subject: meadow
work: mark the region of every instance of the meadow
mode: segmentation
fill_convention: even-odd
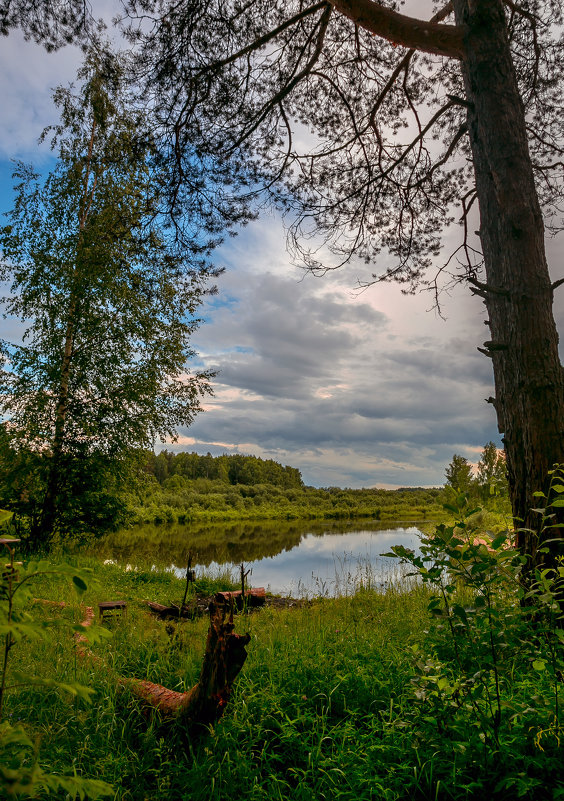
[[[374,800],[379,799],[557,799],[563,797],[560,690],[564,660],[562,631],[558,624],[558,577],[547,574],[530,591],[529,610],[520,603],[519,558],[502,532],[489,541],[490,548],[473,543],[476,526],[461,508],[456,525],[434,527],[424,541],[428,560],[418,564],[409,553],[396,555],[408,560],[417,576],[392,582],[384,593],[363,576],[354,593],[337,599],[319,598],[284,608],[271,606],[235,617],[237,631],[251,634],[246,661],[224,715],[216,725],[196,736],[144,712],[141,702],[121,686],[117,677],[138,677],[184,692],[198,680],[208,621],[205,617],[167,624],[149,615],[145,600],[180,603],[185,583],[168,572],[141,565],[127,571],[93,557],[67,557],[63,575],[37,576],[22,613],[44,629],[41,639],[22,636],[11,651],[9,670],[24,675],[36,674],[91,687],[95,693],[90,704],[62,689],[46,686],[22,686],[6,693],[3,722],[22,722],[29,736],[31,748],[4,746],[3,764],[16,772],[37,763],[49,774],[85,776],[109,783],[115,800],[176,799],[216,801],[294,799]],[[85,607],[116,598],[127,601],[127,615],[106,625],[111,636],[95,637],[90,651],[101,659],[80,658],[73,642],[73,628],[83,619]],[[191,591],[204,595],[234,585],[229,576],[199,576]],[[33,601],[34,597],[66,603],[64,609]],[[51,797],[75,797],[59,787]]]

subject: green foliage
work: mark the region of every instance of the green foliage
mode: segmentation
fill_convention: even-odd
[[[164,449],[158,455],[152,452],[147,454],[146,472],[155,477],[162,486],[166,483],[166,489],[181,488],[186,485],[178,479],[184,478],[189,481],[203,478],[233,485],[246,484],[250,485],[265,484],[286,489],[304,487],[300,471],[289,466],[283,466],[273,460],[264,460],[259,457],[238,454],[213,457],[210,453],[199,455],[195,453],[182,452],[175,454]]]
[[[75,681],[62,681],[56,678],[39,676],[26,671],[11,668],[12,649],[23,642],[35,643],[53,639],[55,634],[71,637],[73,633],[79,632],[85,637],[84,627],[71,624],[62,619],[55,625],[33,618],[26,609],[32,596],[32,583],[39,577],[49,574],[70,578],[77,593],[82,594],[88,587],[80,571],[67,565],[58,565],[56,569],[46,562],[30,562],[25,566],[14,562],[15,548],[19,540],[3,536],[0,543],[9,553],[10,562],[4,569],[0,586],[0,636],[3,640],[3,655],[0,682],[0,790],[4,795],[29,797],[39,792],[64,791],[74,798],[99,798],[113,794],[113,789],[104,781],[87,779],[74,775],[66,776],[44,771],[38,761],[37,746],[22,725],[14,725],[3,717],[6,693],[28,687],[61,691],[86,703],[90,703],[93,690]],[[6,513],[1,512],[0,521],[6,520]],[[95,633],[88,632],[91,638],[95,640]]]
[[[16,199],[7,224],[0,231],[0,279],[10,283],[10,294],[2,300],[7,315],[25,324],[23,343],[0,342],[0,411],[9,422],[3,434],[15,455],[4,481],[4,504],[25,514],[36,545],[51,538],[54,531],[68,533],[74,520],[91,530],[117,525],[123,510],[111,478],[113,466],[118,472],[132,449],[150,446],[156,437],[174,437],[178,426],[189,424],[200,407],[199,397],[209,391],[207,372],[186,377],[186,362],[193,354],[188,342],[199,321],[193,316],[206,290],[206,278],[212,272],[199,245],[181,247],[162,221],[155,152],[143,137],[144,115],[128,106],[127,85],[119,61],[98,50],[89,52],[80,74],[81,91],[59,88],[54,96],[62,122],[51,131],[58,158],[55,168],[44,181],[26,164],[15,165]]]
[[[310,519],[345,520],[360,518],[383,520],[415,520],[436,519],[442,516],[443,491],[439,489],[405,488],[400,490],[320,488],[304,486],[299,470],[253,456],[225,455],[214,457],[182,452],[174,454],[165,450],[156,455],[152,453],[146,454],[146,482],[129,495],[132,522],[155,524],[178,522],[182,524],[206,520],[306,520]]]
[[[75,454],[62,454],[60,461],[60,478],[56,498],[58,536],[51,537],[51,546],[61,539],[77,541],[87,534],[112,531],[125,524],[129,515],[125,494],[135,486],[139,470],[137,454],[124,453],[118,458],[96,453],[86,454],[79,460]],[[39,521],[46,492],[52,455],[44,452],[33,451],[23,447],[13,447],[4,426],[0,425],[0,504],[10,508],[14,513],[13,530],[22,540],[22,545],[28,547],[32,531]],[[38,542],[33,542],[35,549],[39,547]]]
[[[469,490],[473,480],[472,473],[472,466],[466,458],[454,453],[452,461],[447,467],[445,471],[445,476],[447,481],[447,485],[459,492],[465,492]]]
[[[439,525],[431,536],[422,539],[421,556],[401,546],[392,547],[392,554],[415,568],[416,574],[432,591],[428,608],[433,620],[423,643],[414,646],[415,675],[412,681],[423,719],[421,726],[429,742],[440,748],[447,738],[451,749],[459,755],[475,754],[492,771],[493,791],[501,797],[510,792],[529,798],[545,797],[542,788],[551,781],[559,751],[562,727],[560,685],[564,669],[564,644],[562,603],[564,584],[564,563],[559,562],[550,568],[538,569],[532,582],[522,570],[528,559],[513,546],[509,532],[497,534],[480,531],[472,521],[475,510],[468,507],[467,495],[460,494],[450,509],[457,517],[453,526]],[[542,547],[552,518],[550,507],[558,506],[564,486],[553,480],[554,498],[548,508],[539,510],[543,517],[539,541]],[[512,753],[510,764],[502,773],[496,763],[501,753]],[[555,796],[548,792],[546,797],[560,797],[562,786]]]
[[[234,801],[243,797],[258,801],[277,801],[281,798],[353,800],[481,801],[485,798],[548,801],[563,796],[562,753],[555,721],[555,687],[561,658],[560,633],[543,600],[522,611],[513,582],[521,564],[495,535],[488,538],[489,548],[475,542],[472,508],[461,499],[456,504],[458,524],[441,526],[422,543],[442,565],[442,579],[431,560],[422,564],[431,580],[390,581],[384,594],[365,589],[350,597],[318,600],[279,611],[270,606],[235,622],[238,630],[250,630],[249,655],[224,718],[208,735],[187,745],[183,735],[141,715],[136,700],[116,692],[116,675],[144,678],[184,692],[198,679],[207,626],[206,618],[166,626],[143,611],[144,597],[179,602],[185,583],[169,572],[141,566],[125,571],[114,565],[80,558],[94,572],[82,599],[88,604],[115,596],[128,601],[128,616],[114,624],[114,637],[92,646],[104,663],[78,667],[99,690],[96,704],[85,706],[65,703],[66,695],[32,687],[9,696],[9,711],[42,736],[41,760],[44,771],[57,772],[71,759],[78,773],[92,773],[115,786],[116,801],[181,798],[197,801]],[[41,659],[47,670],[64,670],[65,638],[58,643],[41,638],[30,651],[23,640],[13,655],[27,665]],[[200,591],[211,594],[222,587],[222,582],[199,577]],[[40,592],[48,597],[61,597],[47,576]],[[234,586],[223,577],[223,588]],[[500,703],[496,695],[496,669]],[[72,658],[65,669],[72,672]]]
[[[478,463],[476,482],[479,488],[483,500],[487,501],[490,496],[503,495],[508,495],[507,474],[504,452],[499,450],[495,444],[490,441],[484,447],[481,458]]]
[[[501,500],[501,505],[507,505],[506,499],[508,495],[507,476],[504,453],[498,449],[494,442],[490,441],[484,446],[475,474],[471,463],[464,457],[454,453],[451,463],[445,469],[446,486],[458,493],[467,493],[470,497],[490,506],[494,505]]]

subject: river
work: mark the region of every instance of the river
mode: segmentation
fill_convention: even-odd
[[[273,593],[295,597],[330,596],[352,593],[362,586],[383,587],[402,573],[398,560],[382,556],[391,546],[400,544],[418,551],[420,532],[415,524],[359,520],[353,521],[242,521],[236,523],[158,526],[141,526],[108,535],[96,545],[96,554],[125,566],[148,565],[170,568],[183,577],[189,555],[197,574],[204,569],[213,574],[228,570],[235,575],[241,562],[249,572],[250,586],[263,586]]]

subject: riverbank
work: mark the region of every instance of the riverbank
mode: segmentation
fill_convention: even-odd
[[[456,645],[445,636],[441,620],[429,612],[430,593],[425,586],[405,580],[389,585],[385,593],[365,589],[345,598],[312,600],[306,607],[268,608],[234,618],[237,632],[250,632],[249,654],[223,718],[205,737],[188,741],[177,731],[143,715],[138,700],[118,688],[115,676],[142,678],[184,692],[198,679],[208,622],[205,617],[172,625],[154,619],[144,602],[180,603],[185,583],[166,570],[123,570],[91,558],[74,557],[87,585],[79,604],[68,584],[51,575],[34,580],[33,596],[69,604],[62,609],[28,601],[25,612],[44,624],[45,638],[16,643],[10,668],[90,685],[96,692],[93,705],[45,687],[20,688],[7,694],[5,719],[24,722],[30,733],[41,741],[40,762],[44,768],[58,773],[70,770],[112,783],[116,801],[189,799],[193,801],[271,801],[282,799],[353,801],[409,799],[558,798],[564,793],[558,730],[554,728],[554,685],[549,667],[534,666],[528,649],[514,644],[517,611],[512,597],[500,593],[495,606],[496,634],[503,646],[498,655],[497,676],[503,712],[492,732],[495,685],[492,666],[466,631]],[[77,659],[71,636],[56,636],[60,616],[78,625],[85,608],[111,599],[127,602],[127,614],[107,625],[112,635],[90,645],[100,662]],[[204,595],[233,587],[227,576],[199,577],[195,589]],[[472,602],[466,590],[458,601]],[[482,670],[483,682],[471,677]]]
[[[371,519],[383,521],[400,520],[440,520],[444,518],[443,505],[448,497],[443,488],[412,488],[400,490],[320,488],[301,486],[285,488],[270,484],[230,484],[224,481],[201,478],[190,480],[175,474],[161,485],[155,480],[148,480],[127,498],[130,524],[182,524],[221,521],[302,520],[332,520]]]

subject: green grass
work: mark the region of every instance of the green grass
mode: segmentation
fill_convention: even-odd
[[[486,741],[472,713],[444,690],[421,697],[422,677],[447,674],[452,684],[456,679],[454,662],[427,611],[429,592],[421,584],[394,582],[385,594],[364,590],[351,597],[313,601],[303,607],[284,610],[265,609],[236,619],[237,630],[251,632],[248,657],[224,717],[210,733],[196,741],[187,741],[182,732],[142,714],[138,701],[125,691],[118,692],[115,675],[142,677],[183,692],[197,680],[207,627],[206,619],[166,626],[148,614],[142,600],[180,601],[184,585],[169,572],[147,569],[124,571],[114,565],[74,558],[92,571],[83,604],[121,598],[128,601],[127,616],[111,624],[112,636],[91,646],[107,667],[76,659],[68,632],[60,639],[54,621],[61,615],[78,622],[83,615],[69,586],[49,578],[38,580],[35,595],[70,602],[62,611],[37,604],[29,608],[35,618],[53,619],[53,637],[45,642],[19,643],[13,651],[13,667],[92,685],[97,693],[90,707],[59,692],[25,688],[9,694],[5,714],[11,721],[22,720],[40,743],[40,761],[46,769],[63,772],[70,770],[114,784],[116,800],[273,801],[282,799],[348,801],[407,799],[556,799],[564,797],[559,740],[550,727],[550,682],[544,674],[532,671],[517,648],[505,657],[502,666],[504,700],[512,704],[502,723],[498,746]],[[215,577],[199,587],[209,593],[229,584],[227,577]],[[505,600],[507,614],[511,614],[510,600]]]

